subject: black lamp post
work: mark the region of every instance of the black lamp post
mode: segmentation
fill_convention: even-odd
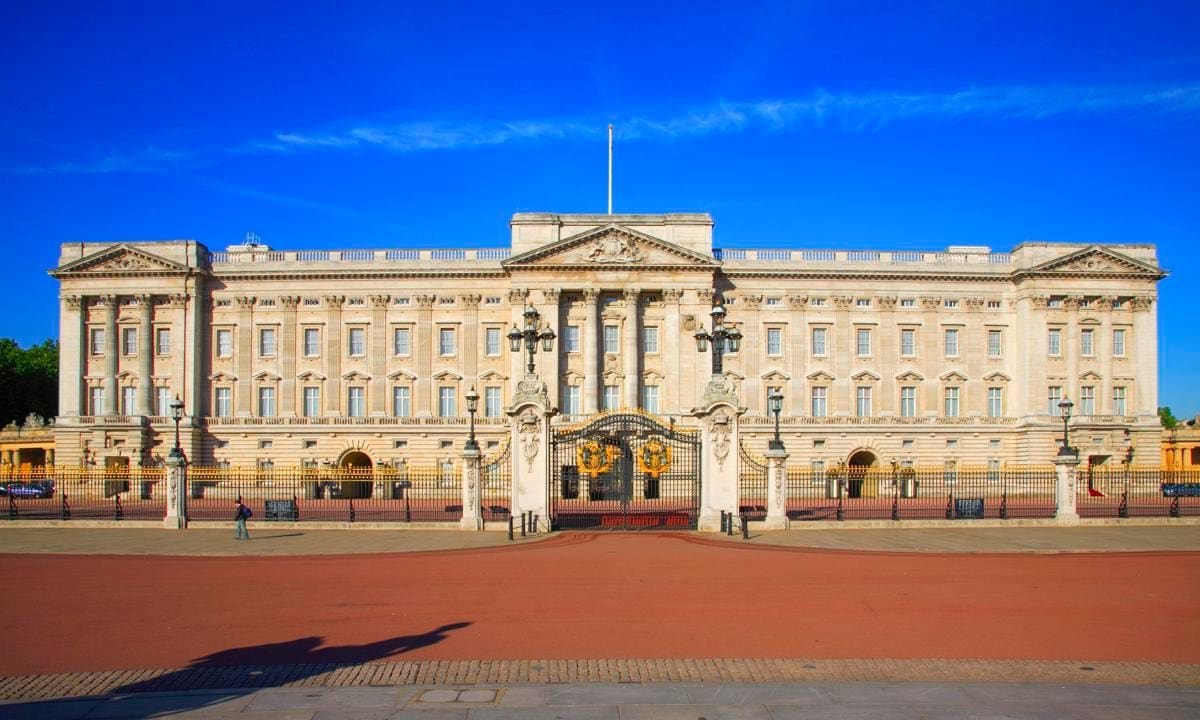
[[[538,325],[541,316],[532,306],[528,306],[523,314],[524,328],[519,330],[515,325],[507,335],[510,343],[510,350],[515,353],[521,350],[522,340],[528,353],[527,373],[533,375],[535,370],[535,354],[540,339],[543,352],[551,352],[553,348],[553,342],[556,336],[552,329],[547,324],[539,330]]]
[[[710,314],[714,328],[710,334],[702,326],[694,335],[699,353],[706,351],[708,344],[711,340],[713,346],[712,357],[712,375],[717,376],[723,374],[722,356],[727,352],[734,353],[739,351],[742,334],[736,327],[725,328],[724,322],[726,311],[722,304],[717,303],[713,308]]]
[[[1063,443],[1058,453],[1059,456],[1069,456],[1075,454],[1072,450],[1069,444],[1069,428],[1068,424],[1074,404],[1069,398],[1064,398],[1058,405],[1063,421],[1064,428],[1063,431]]]
[[[182,421],[184,405],[177,394],[175,399],[170,405],[170,407],[175,425],[175,431],[174,446],[170,453],[171,458],[182,459],[183,455],[180,440],[180,422]]]
[[[469,436],[465,446],[465,450],[470,451],[478,451],[479,448],[475,438],[475,417],[478,407],[479,395],[472,385],[465,396],[469,418]]]
[[[769,442],[768,449],[778,451],[785,450],[784,445],[780,437],[780,415],[783,403],[783,393],[777,388],[772,388],[769,392],[767,398],[769,412],[774,413],[774,438]]]

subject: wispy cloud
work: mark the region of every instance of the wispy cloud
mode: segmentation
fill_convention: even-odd
[[[90,173],[147,172],[198,164],[214,164],[226,156],[342,152],[388,152],[397,154],[459,150],[516,143],[566,142],[603,136],[607,122],[616,123],[620,138],[628,140],[726,135],[755,132],[782,133],[821,128],[846,132],[868,132],[899,123],[941,123],[963,121],[1038,121],[1059,116],[1119,116],[1136,122],[1158,117],[1200,117],[1200,84],[1170,86],[1020,86],[974,87],[952,92],[832,92],[819,90],[803,97],[718,102],[672,110],[599,116],[507,121],[480,119],[432,119],[395,123],[369,121],[337,124],[315,129],[290,129],[224,147],[183,150],[147,149],[140,151],[94,155],[82,161],[7,169],[11,173]]]

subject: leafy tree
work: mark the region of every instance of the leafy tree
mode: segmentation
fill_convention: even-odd
[[[0,392],[0,426],[13,422],[22,423],[29,414],[34,413],[48,419],[57,416],[58,388],[58,347],[56,341],[50,340],[23,350],[17,342],[9,338],[0,338],[0,388],[4,388],[4,392]]]
[[[1168,429],[1174,428],[1178,424],[1178,420],[1173,414],[1169,406],[1163,406],[1158,408],[1158,412],[1162,426]]]

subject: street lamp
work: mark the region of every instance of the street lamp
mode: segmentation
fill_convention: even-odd
[[[184,405],[177,394],[175,399],[170,405],[170,407],[175,425],[175,433],[174,446],[170,453],[171,458],[182,459],[183,455],[180,442],[180,423],[183,417],[183,413]]]
[[[768,450],[781,451],[785,449],[782,441],[780,437],[780,415],[783,403],[783,393],[777,388],[771,388],[767,397],[769,412],[774,413],[774,439],[768,443]]]
[[[1075,454],[1070,447],[1069,442],[1069,429],[1068,424],[1074,404],[1069,398],[1064,398],[1058,405],[1063,421],[1064,428],[1063,431],[1063,443],[1058,453],[1059,456],[1067,456]]]
[[[535,368],[535,354],[540,340],[543,352],[551,352],[553,348],[553,342],[556,336],[548,324],[544,326],[539,330],[538,326],[540,315],[535,308],[529,305],[523,313],[524,329],[519,329],[514,325],[507,335],[512,353],[520,352],[523,340],[528,354],[527,373],[533,376]]]
[[[465,450],[477,452],[479,448],[475,438],[475,417],[478,407],[479,395],[472,385],[465,396],[470,420],[469,429],[469,436],[465,446]]]
[[[713,345],[712,358],[712,375],[718,376],[723,374],[722,357],[726,352],[735,353],[739,351],[742,334],[736,327],[725,328],[724,321],[727,310],[719,303],[712,308],[711,314],[713,329],[709,334],[702,325],[694,335],[699,352],[705,352],[710,341]]]

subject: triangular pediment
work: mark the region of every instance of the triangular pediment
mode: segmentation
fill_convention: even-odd
[[[449,370],[444,370],[433,375],[433,379],[440,381],[459,382],[463,380],[463,376]]]
[[[274,374],[268,371],[262,371],[254,375],[253,374],[253,379],[260,382],[278,382],[281,380],[280,376]]]
[[[387,375],[387,379],[398,382],[412,382],[416,380],[416,376],[404,370],[400,369],[393,372]]]
[[[998,371],[985,376],[984,376],[983,380],[989,382],[1007,382],[1011,381],[1011,378],[1005,374]]]
[[[478,376],[480,381],[486,381],[493,380],[504,381],[508,379],[508,376],[495,370],[488,370]]]
[[[896,376],[896,380],[902,382],[923,382],[925,378],[919,373],[910,370]]]
[[[317,381],[324,381],[328,378],[319,372],[308,370],[301,373],[297,376],[298,380],[306,382]]]
[[[342,374],[341,379],[352,382],[365,382],[371,379],[370,375],[357,370],[352,370]]]
[[[210,375],[208,379],[214,382],[234,382],[238,379],[236,376],[230,373],[220,371]]]
[[[569,268],[574,269],[586,268],[607,269],[628,267],[641,269],[654,268],[687,268],[711,270],[720,265],[714,258],[617,224],[610,224],[602,227],[586,231],[512,257],[501,263],[507,269]]]
[[[761,376],[761,379],[768,382],[784,382],[790,380],[790,376],[782,371],[778,370],[771,370]]]
[[[880,380],[880,376],[868,370],[864,370],[852,376],[852,379],[858,382],[876,382]]]
[[[1080,375],[1080,380],[1089,381],[1098,381],[1102,379],[1101,375],[1093,371],[1090,370]]]
[[[98,276],[103,277],[136,275],[140,277],[144,276],[185,274],[193,270],[186,266],[132,246],[123,242],[66,264],[51,271],[52,276],[58,278],[74,276]]]
[[[1026,272],[1031,275],[1047,274],[1080,276],[1149,275],[1160,277],[1166,276],[1159,268],[1111,249],[1094,245],[1048,261],[1034,267]]]
[[[823,371],[818,371],[808,375],[807,378],[810,382],[815,382],[826,383],[831,382],[834,380],[833,376]]]
[[[967,379],[965,376],[955,371],[951,371],[940,376],[940,380],[947,383],[964,383]]]

